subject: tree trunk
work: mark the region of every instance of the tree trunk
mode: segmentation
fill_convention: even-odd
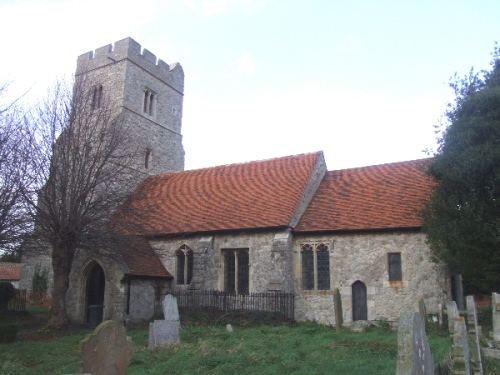
[[[53,278],[53,285],[52,302],[48,320],[47,326],[66,326],[68,323],[68,319],[66,309],[66,293],[69,287],[69,274],[71,270],[71,265],[73,258],[74,250],[71,245],[63,244],[59,244],[54,246],[52,254]]]

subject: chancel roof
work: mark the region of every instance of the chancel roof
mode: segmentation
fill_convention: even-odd
[[[147,178],[116,213],[115,220],[120,232],[132,235],[155,236],[210,232],[285,227],[289,226],[303,199],[306,190],[318,165],[324,162],[322,152],[318,152],[274,159],[159,175]]]
[[[435,184],[430,178],[424,175],[424,171],[430,159],[419,160],[379,165],[367,167],[332,171],[327,172],[314,197],[294,230],[298,232],[343,231],[420,228],[422,224],[418,212],[422,207],[422,202],[428,200],[432,189]]]

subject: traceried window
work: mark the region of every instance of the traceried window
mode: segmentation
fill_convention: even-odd
[[[178,249],[176,253],[177,271],[177,285],[189,285],[191,282],[193,274],[193,259],[194,261],[193,252],[187,245],[182,245],[179,250]]]
[[[235,249],[233,250],[223,250],[224,268],[224,289],[226,292],[240,294],[249,294],[249,254],[248,249]]]
[[[103,85],[97,85],[92,88],[91,95],[91,109],[93,110],[101,107],[101,103],[103,89]]]
[[[143,106],[143,112],[146,114],[150,116],[154,116],[155,115],[156,105],[156,94],[147,88],[144,93]]]
[[[402,270],[401,257],[401,253],[388,253],[388,263],[389,277],[389,281],[402,281]]]
[[[307,243],[300,246],[301,251],[302,273],[302,290],[330,290],[330,265],[329,258],[330,260],[329,245],[324,243]]]

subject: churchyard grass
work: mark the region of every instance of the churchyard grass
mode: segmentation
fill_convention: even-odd
[[[338,332],[333,328],[310,323],[275,325],[233,325],[234,332],[229,333],[223,324],[202,325],[194,323],[182,324],[180,335],[182,341],[176,345],[151,351],[147,349],[148,332],[145,327],[128,331],[135,345],[135,352],[128,370],[129,375],[154,374],[325,374],[395,374],[397,352],[397,332],[390,331],[385,324],[378,328],[372,328],[364,333]],[[78,343],[85,337],[85,332],[78,333],[59,337],[55,335],[43,341],[37,340],[27,340],[6,344],[0,344],[0,374],[10,375],[51,374],[78,373]],[[450,355],[451,349],[450,340],[445,336],[432,333],[430,337],[430,343],[436,363],[444,361]]]

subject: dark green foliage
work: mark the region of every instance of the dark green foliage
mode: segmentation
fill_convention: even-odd
[[[7,282],[0,282],[0,311],[5,310],[7,310],[9,300],[15,297],[15,289],[13,285],[11,283]]]
[[[32,290],[33,292],[37,292],[46,293],[48,288],[48,270],[44,268],[45,269],[42,269],[40,264],[36,264],[32,280]]]
[[[500,289],[500,188],[500,51],[496,45],[491,71],[477,73],[471,72],[468,77],[461,79],[455,78],[451,85],[455,90],[456,98],[454,103],[450,104],[445,114],[447,127],[439,140],[439,150],[429,167],[428,172],[438,183],[430,200],[423,211],[424,230],[427,235],[434,256],[447,264],[453,274],[463,274],[466,293],[488,293]]]

